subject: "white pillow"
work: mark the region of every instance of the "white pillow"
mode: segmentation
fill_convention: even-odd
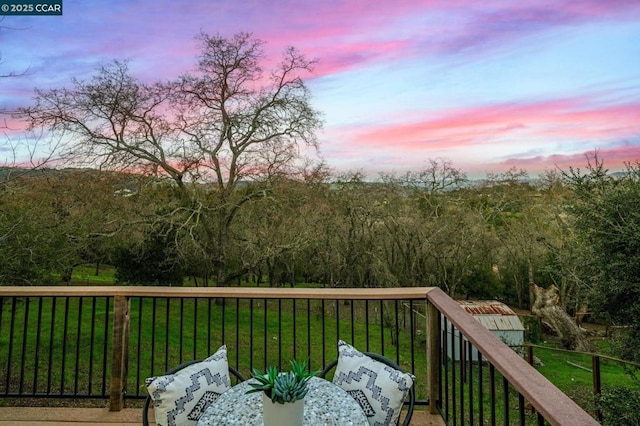
[[[223,345],[211,356],[202,361],[188,366],[173,374],[162,376],[147,378],[145,382],[153,403],[155,417],[157,426],[167,426],[196,425],[199,418],[209,405],[231,386],[229,374],[226,345]]]
[[[338,345],[338,363],[334,374],[333,383],[341,387],[351,395],[361,406],[367,417],[371,426],[397,424],[404,400],[413,383],[415,376],[395,369],[364,354],[340,339]]]

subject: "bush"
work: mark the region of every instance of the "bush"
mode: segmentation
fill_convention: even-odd
[[[640,425],[640,410],[637,409],[640,407],[640,391],[636,391],[623,387],[604,387],[597,404],[603,415],[603,425],[628,426],[636,426]]]
[[[178,263],[171,251],[171,239],[158,235],[152,235],[139,246],[120,247],[116,249],[114,257],[115,277],[116,282],[120,284],[165,285],[182,286],[184,281],[185,273],[183,269]]]
[[[519,316],[525,328],[525,341],[532,343],[538,343],[542,341],[542,326],[540,321],[537,317],[531,316]]]

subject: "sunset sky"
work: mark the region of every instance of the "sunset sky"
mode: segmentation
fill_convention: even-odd
[[[585,166],[585,155],[597,151],[609,169],[640,160],[640,0],[342,0],[275,0],[109,1],[63,0],[63,16],[7,16],[0,24],[0,74],[27,71],[22,77],[0,79],[0,110],[28,104],[35,88],[67,87],[73,77],[88,79],[99,65],[115,59],[129,59],[134,74],[149,82],[172,79],[193,68],[199,47],[195,37],[199,32],[229,36],[244,30],[267,42],[267,54],[274,57],[291,44],[308,56],[320,59],[314,74],[307,77],[315,107],[324,113],[325,127],[319,134],[321,156],[337,171],[360,170],[373,177],[379,172],[401,172],[423,168],[429,159],[445,158],[474,178],[522,167],[533,176],[556,167]],[[4,117],[10,128],[0,133],[0,139],[21,140],[20,123]],[[5,144],[0,143],[0,159],[10,157]]]

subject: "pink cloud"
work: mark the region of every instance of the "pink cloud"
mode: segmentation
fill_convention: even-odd
[[[512,2],[488,0],[480,6],[476,0],[401,0],[392,2],[338,1],[291,1],[283,0],[266,3],[258,1],[174,2],[158,2],[148,1],[94,5],[79,4],[65,10],[65,27],[56,26],[54,31],[74,41],[65,51],[63,44],[42,61],[43,72],[57,62],[76,63],[67,73],[83,69],[82,61],[91,58],[92,62],[132,58],[145,77],[167,78],[185,71],[194,64],[198,49],[194,36],[201,31],[229,36],[238,31],[249,31],[268,42],[269,56],[279,53],[286,45],[293,44],[310,57],[321,58],[316,74],[324,75],[383,60],[393,60],[403,57],[423,57],[430,52],[453,53],[475,46],[496,46],[513,43],[522,36],[551,27],[590,20],[625,19],[640,15],[640,3],[634,0],[593,0],[548,2],[539,0]],[[45,45],[35,43],[28,50],[34,50]],[[427,20],[430,15],[443,18]]]
[[[495,164],[496,168],[505,169],[513,167],[521,168],[526,170],[531,168],[539,170],[543,167],[550,169],[558,168],[562,170],[566,171],[571,167],[584,169],[588,162],[588,159],[593,157],[594,153],[597,152],[599,159],[603,160],[605,168],[611,171],[623,170],[626,164],[633,164],[640,161],[640,144],[623,146],[597,148],[573,154],[564,154],[542,155],[525,158],[510,158]]]
[[[640,102],[618,105],[596,105],[585,97],[560,100],[525,103],[500,104],[446,111],[430,119],[385,124],[373,127],[355,126],[329,129],[322,147],[325,154],[347,168],[359,167],[377,170],[417,169],[425,159],[441,157],[455,159],[455,166],[475,176],[491,171],[504,171],[512,167],[517,167],[541,172],[546,168],[562,167],[585,164],[584,154],[597,148],[601,150],[602,155],[613,167],[620,168],[623,161],[633,161],[640,158],[640,144],[623,142],[636,137],[640,129],[639,116]]]
[[[488,105],[480,107],[448,111],[438,117],[414,122],[385,125],[367,129],[344,130],[351,134],[350,139],[372,146],[384,146],[393,140],[397,147],[411,151],[429,148],[446,148],[463,147],[469,144],[480,143],[514,137],[573,139],[594,139],[611,140],[627,136],[639,131],[638,112],[640,104],[617,105],[585,108],[585,98],[532,103]]]
[[[20,135],[25,132],[26,127],[25,123],[16,119],[9,115],[5,115],[0,118],[0,130],[4,136]]]

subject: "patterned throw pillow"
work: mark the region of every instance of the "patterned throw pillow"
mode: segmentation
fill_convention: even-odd
[[[173,374],[149,378],[145,380],[147,388],[153,402],[155,418],[158,426],[181,426],[196,425],[199,418],[209,405],[217,399],[219,395],[231,388],[228,366],[226,345],[223,345],[211,356],[202,361],[188,366]]]
[[[364,354],[340,339],[338,346],[339,357],[333,380],[334,384],[340,386],[358,401],[367,416],[371,426],[394,425],[398,422],[404,400],[413,383],[415,376],[395,369]]]

